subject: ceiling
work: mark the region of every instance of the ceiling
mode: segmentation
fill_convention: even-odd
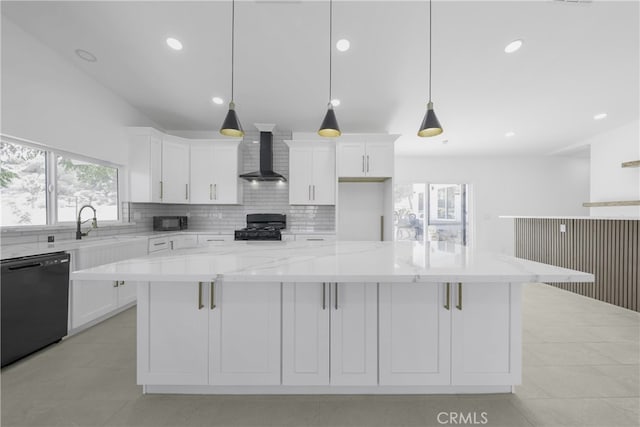
[[[639,118],[640,67],[639,6],[638,1],[597,1],[581,3],[552,0],[528,1],[437,1],[433,3],[433,28],[432,91],[435,110],[446,133],[429,139],[415,136],[426,109],[428,94],[428,3],[424,1],[335,1],[334,6],[333,39],[349,38],[352,48],[344,53],[333,48],[333,95],[342,101],[336,112],[343,133],[384,132],[401,134],[395,149],[400,155],[545,155],[575,144],[588,137]],[[84,2],[2,2],[2,14],[135,106],[166,130],[211,131],[216,134],[226,113],[230,92],[231,68],[230,64],[231,2],[225,1]],[[253,122],[276,123],[279,129],[315,133],[324,115],[328,99],[329,9],[328,1],[236,1],[235,102],[245,130],[253,129]],[[524,39],[524,47],[512,54],[503,53],[505,45],[515,39]],[[182,41],[185,49],[173,52],[164,42],[169,35]],[[89,51],[99,59],[93,63],[82,61],[74,52],[77,48]],[[224,98],[225,104],[216,106],[210,99],[215,95]],[[607,112],[607,119],[594,121],[594,114]],[[514,131],[516,136],[504,137],[507,131]]]

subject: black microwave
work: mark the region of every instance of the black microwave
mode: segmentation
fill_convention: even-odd
[[[153,216],[153,231],[173,231],[186,230],[188,227],[188,223],[187,216]]]

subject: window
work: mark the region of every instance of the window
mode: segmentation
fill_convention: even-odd
[[[111,167],[74,159],[64,156],[58,156],[56,168],[57,208],[57,218],[59,222],[76,220],[78,211],[84,204],[90,204],[96,209],[98,218],[102,220],[118,220],[118,181],[117,168]]]
[[[47,223],[46,184],[46,155],[44,151],[10,143],[0,142],[0,184],[2,213],[1,218],[1,225],[42,225]]]
[[[76,220],[78,211],[84,204],[91,204],[97,211],[97,219],[104,221],[119,220],[118,205],[118,167],[104,162],[92,160],[71,154],[39,148],[3,140],[0,147],[1,170],[0,175],[0,187],[2,203],[1,226],[55,224],[61,222],[71,222]]]

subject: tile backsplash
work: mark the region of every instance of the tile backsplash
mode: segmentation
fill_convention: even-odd
[[[111,225],[98,222],[99,228],[90,233],[94,236],[104,236],[145,232],[152,231],[152,216],[163,215],[182,215],[189,216],[189,229],[217,232],[229,232],[246,226],[246,213],[282,213],[287,215],[287,230],[294,232],[335,232],[335,206],[290,206],[288,200],[289,182],[261,182],[253,183],[243,180],[243,205],[212,205],[141,203],[123,202],[121,216],[123,224]],[[56,240],[69,240],[75,238],[75,226],[69,224],[57,226],[2,228],[0,243],[5,244],[47,242],[47,236],[54,236]],[[291,132],[280,132],[276,129],[273,136],[273,169],[289,179],[289,161],[288,148],[283,140],[291,138]],[[253,142],[259,140],[259,131],[247,131],[242,144],[242,173],[259,170],[259,144]],[[84,225],[83,231],[89,228]]]

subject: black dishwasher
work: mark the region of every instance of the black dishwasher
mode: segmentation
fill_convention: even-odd
[[[1,308],[1,363],[2,367],[57,341],[67,335],[69,288],[69,254],[62,252],[3,260],[1,264],[0,302]]]

